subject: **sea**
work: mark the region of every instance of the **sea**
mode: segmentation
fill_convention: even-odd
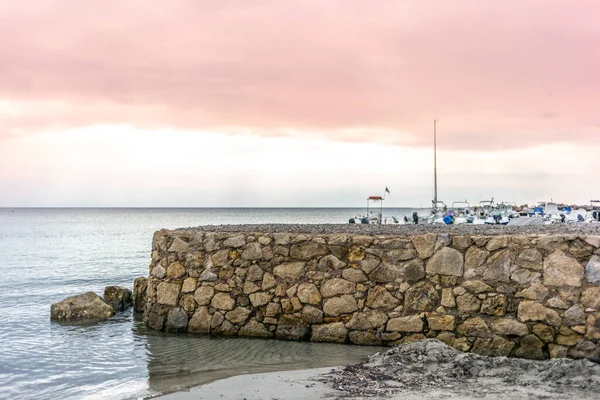
[[[181,390],[225,377],[241,374],[334,366],[364,361],[381,348],[316,343],[292,342],[260,339],[211,337],[207,335],[168,334],[147,330],[139,315],[127,310],[104,322],[92,325],[62,324],[50,321],[50,306],[66,297],[91,291],[102,296],[105,286],[118,285],[132,289],[134,278],[148,275],[153,233],[160,229],[213,225],[278,223],[293,224],[348,223],[349,218],[366,212],[360,208],[201,208],[196,209],[100,208],[0,208],[0,399],[141,399]],[[384,215],[410,216],[413,208],[385,209]]]

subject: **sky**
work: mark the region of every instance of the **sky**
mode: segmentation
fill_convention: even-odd
[[[540,201],[586,204],[600,195],[600,4],[597,0],[520,0],[492,1],[402,0],[370,2],[354,0],[266,0],[240,1],[175,0],[165,1],[0,0],[0,207],[363,207],[368,196],[386,194],[385,207],[430,206],[434,190],[433,119],[437,119],[438,198],[445,202],[490,200],[533,204]]]

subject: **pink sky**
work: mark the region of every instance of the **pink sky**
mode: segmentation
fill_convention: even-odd
[[[241,132],[267,141],[282,137],[338,142],[375,143],[411,148],[431,147],[432,118],[440,119],[439,151],[480,153],[510,151],[568,142],[573,148],[600,149],[600,4],[597,0],[451,1],[446,0],[369,2],[353,0],[325,1],[148,1],[0,0],[0,149],[13,149],[0,163],[0,188],[11,188],[10,169],[19,164],[34,172],[40,155],[26,153],[31,144],[23,138],[102,125],[106,131],[125,124],[139,131],[161,130],[234,134]]]

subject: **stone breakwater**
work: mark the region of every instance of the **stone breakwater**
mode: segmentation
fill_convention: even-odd
[[[148,280],[136,284],[147,289],[143,320],[151,329],[172,331],[372,345],[407,343],[426,338],[436,338],[459,350],[493,356],[513,356],[534,359],[562,357],[600,359],[600,236],[589,231],[503,235],[501,231],[489,235],[457,230],[396,234],[384,232],[321,233],[320,227],[294,233],[254,226],[252,230],[235,228],[162,230],[155,233],[152,244],[152,258]]]

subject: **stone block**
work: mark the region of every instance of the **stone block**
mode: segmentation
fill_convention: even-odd
[[[211,306],[216,309],[221,310],[225,310],[229,311],[234,309],[235,305],[235,301],[229,294],[225,293],[218,293],[214,295],[211,301]]]
[[[351,319],[346,323],[346,327],[351,330],[364,331],[369,330],[376,329],[386,324],[388,320],[388,316],[384,313],[380,311],[374,310],[369,310],[361,312],[357,312],[353,314]]]
[[[464,336],[486,338],[490,337],[491,333],[489,328],[483,319],[479,317],[474,317],[466,320],[458,326],[457,331],[460,334]]]
[[[584,274],[584,269],[576,259],[566,254],[561,250],[557,250],[543,261],[543,281],[546,286],[564,286],[581,287],[582,281]]]
[[[582,292],[581,298],[581,302],[583,306],[587,309],[592,309],[596,310],[600,309],[600,287],[589,287]]]
[[[440,297],[436,289],[428,282],[419,282],[408,289],[405,293],[405,302],[404,307],[407,311],[422,312],[435,310],[439,304]]]
[[[132,301],[135,312],[144,312],[147,298],[146,296],[148,285],[148,278],[142,277],[137,277],[134,282],[134,289],[132,295]]]
[[[457,296],[456,301],[459,312],[470,313],[478,313],[481,307],[481,303],[479,299],[470,293],[466,293],[460,296]]]
[[[169,311],[166,322],[165,327],[166,331],[177,332],[182,332],[186,330],[188,323],[188,317],[186,312],[180,308],[174,308]]]
[[[160,304],[167,305],[175,307],[178,304],[180,291],[180,285],[174,283],[160,282],[157,288],[157,302]]]
[[[257,321],[253,318],[245,325],[238,332],[239,336],[252,337],[256,337],[269,338],[273,336],[273,333],[268,330],[263,324]]]
[[[344,296],[328,298],[324,301],[323,310],[327,316],[337,316],[354,312],[354,311],[358,310],[358,306],[356,300],[353,296],[349,295],[342,295]]]
[[[410,237],[411,241],[418,254],[420,259],[425,259],[429,258],[433,256],[435,246],[437,239],[437,235],[433,233]]]
[[[503,318],[492,321],[491,328],[493,332],[501,335],[514,336],[525,336],[529,334],[529,330],[526,324],[520,322],[513,318]]]
[[[305,272],[305,262],[294,262],[292,263],[282,264],[275,267],[273,272],[276,277],[287,280],[299,280],[304,276]]]
[[[323,244],[311,240],[299,244],[295,244],[291,246],[290,251],[290,257],[294,259],[303,260],[309,260],[321,256],[325,256],[329,254],[329,250],[327,246]]]
[[[431,314],[427,317],[428,325],[430,330],[441,331],[453,331],[455,327],[455,316],[451,315],[445,315]]]
[[[489,338],[484,338],[478,337],[475,341],[472,348],[470,352],[484,356],[495,357],[507,357],[515,346],[515,343],[502,337],[495,335]]]
[[[269,303],[273,297],[274,296],[270,293],[266,292],[260,292],[256,293],[249,294],[249,298],[252,305],[255,308],[263,306]]]
[[[506,299],[504,295],[496,295],[498,296],[488,297],[482,301],[480,313],[484,314],[496,316],[504,316],[506,313]]]
[[[355,283],[348,281],[344,279],[336,278],[332,278],[334,279],[325,280],[322,284],[320,292],[322,296],[326,298],[346,294],[350,294],[354,292],[355,288]]]
[[[367,345],[378,346],[382,345],[382,340],[375,332],[371,331],[364,332],[362,331],[351,331],[348,336],[351,343],[358,345]]]
[[[519,267],[533,270],[540,271],[542,267],[543,256],[538,250],[533,248],[524,249],[517,255],[516,263]]]
[[[518,310],[518,318],[520,322],[537,321],[544,322],[550,325],[557,327],[561,325],[561,319],[557,312],[551,309],[544,307],[541,303],[526,300],[519,303]]]
[[[335,323],[319,325],[313,325],[312,330],[311,341],[318,342],[323,342],[346,343],[348,335],[348,331],[342,322],[335,322]]]
[[[392,310],[400,304],[400,300],[399,300],[388,292],[383,286],[377,286],[369,290],[366,302],[367,306],[371,308],[377,309]]]
[[[387,324],[386,330],[393,332],[422,332],[424,327],[422,319],[417,315],[411,315],[411,316],[395,318],[389,320]]]
[[[517,357],[536,360],[544,360],[549,358],[549,354],[544,350],[544,344],[536,335],[531,334],[524,337],[520,340],[519,346],[515,353]]]
[[[444,247],[430,258],[426,266],[426,273],[432,275],[442,275],[463,276],[463,271],[464,261],[462,253],[454,249],[448,247]]]
[[[279,324],[277,325],[276,336],[278,339],[295,340],[303,340],[307,339],[310,332],[310,326],[300,318],[292,315],[284,315],[280,317]]]

